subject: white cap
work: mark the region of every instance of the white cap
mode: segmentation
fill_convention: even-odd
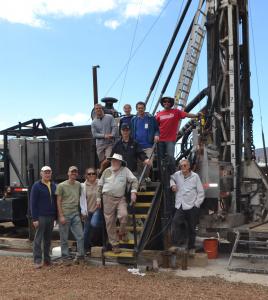
[[[41,172],[42,170],[43,172],[46,171],[52,171],[52,169],[48,166],[44,166],[41,168]]]

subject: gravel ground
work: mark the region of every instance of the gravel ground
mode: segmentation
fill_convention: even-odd
[[[146,276],[142,277],[130,274],[125,266],[112,266],[74,265],[70,266],[60,265],[55,265],[37,270],[33,268],[32,261],[28,258],[0,257],[0,272],[1,276],[0,285],[0,299],[112,299],[222,299],[240,299],[243,295],[243,300],[252,299],[267,299],[268,291],[268,287],[255,284],[233,283],[214,277],[192,278],[185,278],[176,276],[172,273],[146,273]]]

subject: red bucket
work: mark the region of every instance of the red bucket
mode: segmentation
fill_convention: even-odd
[[[205,239],[203,245],[205,252],[207,253],[208,259],[216,259],[218,256],[218,239],[217,239],[211,238],[213,239]]]

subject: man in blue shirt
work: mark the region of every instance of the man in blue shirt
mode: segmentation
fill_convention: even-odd
[[[148,113],[145,112],[146,106],[145,102],[138,102],[136,105],[137,115],[131,119],[131,130],[132,138],[137,141],[145,153],[146,153],[147,157],[152,158],[153,144],[159,142],[159,131],[157,123],[154,117]],[[143,164],[139,162],[138,167],[138,173],[141,174],[143,168]],[[148,167],[144,176],[145,178],[149,176],[150,169]]]
[[[30,200],[30,204],[31,214],[34,226],[36,230],[33,245],[33,253],[35,268],[38,269],[42,267],[42,252],[41,245],[43,240],[44,265],[50,265],[51,262],[50,257],[50,250],[52,234],[54,223],[56,219],[56,197],[55,195],[56,187],[55,183],[51,182],[52,171],[49,166],[45,166],[41,168],[40,176],[41,174],[41,180],[35,182],[31,189]]]

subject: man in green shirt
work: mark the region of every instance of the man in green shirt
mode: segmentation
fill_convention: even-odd
[[[77,242],[77,251],[78,249],[77,259],[84,259],[84,247],[83,232],[79,209],[79,203],[81,191],[81,185],[76,179],[78,175],[78,168],[75,166],[70,166],[68,172],[68,180],[65,181],[59,184],[56,191],[57,199],[58,212],[59,222],[59,226],[61,245],[61,253],[63,258],[69,257],[68,238],[69,234],[69,230],[71,230]]]

